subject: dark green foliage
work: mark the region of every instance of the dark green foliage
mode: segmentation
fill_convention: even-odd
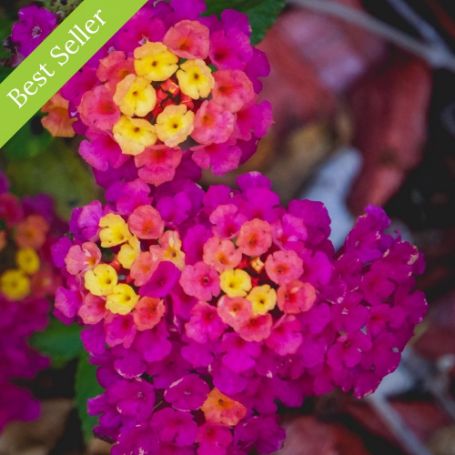
[[[265,35],[266,31],[271,27],[284,7],[286,1],[282,0],[207,0],[208,14],[219,14],[226,9],[235,9],[244,12],[249,16],[253,31],[252,39],[253,43],[257,43],[261,41]]]

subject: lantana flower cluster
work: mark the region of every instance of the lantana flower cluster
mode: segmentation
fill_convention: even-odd
[[[401,351],[427,309],[423,294],[415,290],[415,278],[422,270],[422,259],[415,247],[386,231],[390,223],[382,209],[370,207],[348,236],[343,251],[336,253],[330,240],[330,218],[322,204],[306,200],[292,201],[287,208],[282,207],[267,178],[255,172],[239,177],[237,191],[225,186],[211,186],[206,192],[190,180],[178,180],[162,185],[147,201],[131,192],[128,211],[124,201],[114,198],[104,207],[98,201],[75,211],[71,224],[72,237],[61,240],[54,250],[67,282],[57,293],[56,308],[63,320],[77,320],[84,325],[82,339],[98,369],[98,379],[106,392],[89,401],[89,412],[101,416],[96,434],[115,443],[112,453],[183,454],[229,454],[272,453],[280,448],[285,436],[277,421],[277,406],[300,407],[305,397],[326,393],[338,388],[362,396],[374,390],[382,378],[397,367]]]
[[[59,284],[59,276],[53,267],[50,252],[50,243],[64,231],[54,215],[51,202],[46,196],[38,196],[21,200],[9,192],[7,179],[0,173],[0,306],[1,310],[0,325],[0,430],[11,420],[29,420],[37,417],[39,406],[27,389],[16,385],[18,381],[25,381],[33,379],[37,373],[48,365],[48,360],[32,349],[28,343],[30,336],[36,332],[44,329],[47,324],[51,309],[50,298]]]
[[[89,413],[100,417],[95,434],[113,443],[112,453],[241,455],[273,453],[281,448],[285,435],[278,422],[278,406],[300,407],[306,397],[324,394],[339,389],[361,397],[375,390],[382,378],[397,367],[402,350],[426,312],[425,296],[416,289],[416,278],[423,270],[423,259],[415,247],[389,231],[390,221],[382,209],[370,206],[351,231],[339,253],[329,240],[331,220],[322,204],[306,200],[294,201],[284,208],[265,177],[255,172],[238,177],[238,189],[217,185],[204,190],[196,184],[203,168],[221,174],[235,169],[251,155],[272,122],[270,104],[257,99],[261,86],[260,78],[269,73],[267,58],[250,44],[251,29],[246,16],[228,9],[218,17],[204,17],[205,5],[202,0],[149,1],[43,109],[43,125],[55,136],[83,135],[79,153],[94,170],[98,183],[105,188],[106,205],[96,201],[73,212],[69,235],[53,246],[53,258],[66,282],[56,290],[55,312],[61,320],[83,324],[82,338],[105,392],[89,401]],[[12,224],[17,208],[9,194],[0,194],[0,215],[7,220],[0,234],[0,247],[14,239],[18,248],[29,248],[11,256],[0,281],[6,307],[16,308],[36,295],[33,284],[42,260],[41,246],[21,245],[21,241],[45,237],[50,227],[25,211]],[[11,37],[24,57],[56,26],[56,15],[35,6],[23,9]]]
[[[54,135],[68,137],[76,132],[86,137],[80,147],[80,154],[94,169],[101,185],[112,172],[128,181],[132,173],[148,184],[156,186],[173,179],[185,155],[191,157],[198,167],[220,174],[233,170],[253,154],[259,139],[265,135],[272,121],[270,102],[258,102],[257,95],[263,87],[259,79],[269,73],[267,58],[250,44],[251,29],[247,16],[233,10],[225,10],[220,17],[200,17],[206,8],[203,0],[174,0],[169,3],[160,2],[153,6],[151,2],[138,12],[114,37],[61,91],[43,110],[49,114],[44,120],[44,124]]]

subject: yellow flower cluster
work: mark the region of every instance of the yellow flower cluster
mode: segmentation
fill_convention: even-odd
[[[31,288],[31,277],[39,271],[40,267],[40,259],[36,251],[31,248],[23,248],[17,251],[15,260],[17,268],[7,270],[0,276],[0,291],[7,299],[15,301],[22,300],[30,294]]]
[[[179,57],[169,50],[163,43],[155,42],[148,42],[135,50],[134,55],[135,59],[134,64],[135,74],[127,75],[117,86],[114,99],[122,114],[120,120],[114,125],[113,133],[124,154],[131,155],[137,155],[141,153],[148,147],[155,145],[158,140],[167,146],[173,148],[186,141],[193,131],[195,115],[185,104],[171,104],[165,107],[157,116],[154,125],[145,119],[157,106],[157,93],[153,84],[157,85],[168,80],[175,75],[181,93],[193,100],[209,97],[215,85],[215,81],[210,68],[204,61],[199,59],[189,60],[180,63]]]
[[[252,281],[250,276],[246,271],[239,269],[227,270],[222,273],[220,277],[220,286],[222,290],[230,298],[243,297],[250,301],[252,305],[253,313],[256,315],[263,315],[274,309],[277,303],[277,293],[271,286],[267,285],[252,287]]]
[[[119,283],[119,278],[115,268],[107,264],[100,264],[92,269],[86,271],[84,277],[84,284],[86,289],[93,295],[106,298],[106,308],[113,313],[123,315],[129,314],[133,310],[139,299],[139,297],[133,288],[127,284]],[[129,269],[140,254],[140,244],[139,239],[130,232],[128,225],[121,216],[113,214],[108,214],[99,221],[101,246],[104,248],[109,248],[121,246],[117,257],[119,261],[124,268]]]

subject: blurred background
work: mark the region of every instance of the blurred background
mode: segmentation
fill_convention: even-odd
[[[284,202],[297,197],[321,200],[328,206],[333,222],[332,239],[338,247],[355,219],[369,203],[384,206],[405,237],[418,245],[426,255],[427,269],[419,284],[427,294],[430,304],[430,313],[406,352],[401,366],[372,397],[360,402],[341,394],[308,401],[303,409],[283,415],[289,434],[287,444],[281,455],[455,455],[455,58],[455,6],[452,0],[291,0],[260,47],[269,55],[273,73],[264,85],[263,98],[271,101],[274,107],[275,123],[269,136],[261,143],[260,150],[239,172],[252,169],[260,170],[269,176]],[[109,453],[108,447],[95,440],[85,449],[72,399],[74,369],[71,365],[65,369],[45,373],[36,381],[35,390],[44,402],[42,419],[37,424],[13,424],[0,439],[0,455]],[[19,147],[29,150],[27,164],[18,164],[6,150],[1,163],[11,174],[22,175],[15,191],[26,193],[37,189],[51,192],[70,182],[72,191],[59,191],[59,207],[62,213],[92,197],[92,185],[83,164],[76,158],[74,142],[59,147],[59,155],[66,154],[70,163],[53,171],[52,145],[44,139],[39,139],[46,153],[30,152],[29,137],[41,135],[38,125],[31,125],[19,138]],[[21,2],[1,0],[0,21],[2,37],[9,33],[9,16]],[[233,184],[235,175],[218,178],[205,174],[204,184],[219,182]],[[36,169],[38,161],[47,161],[52,177],[43,178]]]

